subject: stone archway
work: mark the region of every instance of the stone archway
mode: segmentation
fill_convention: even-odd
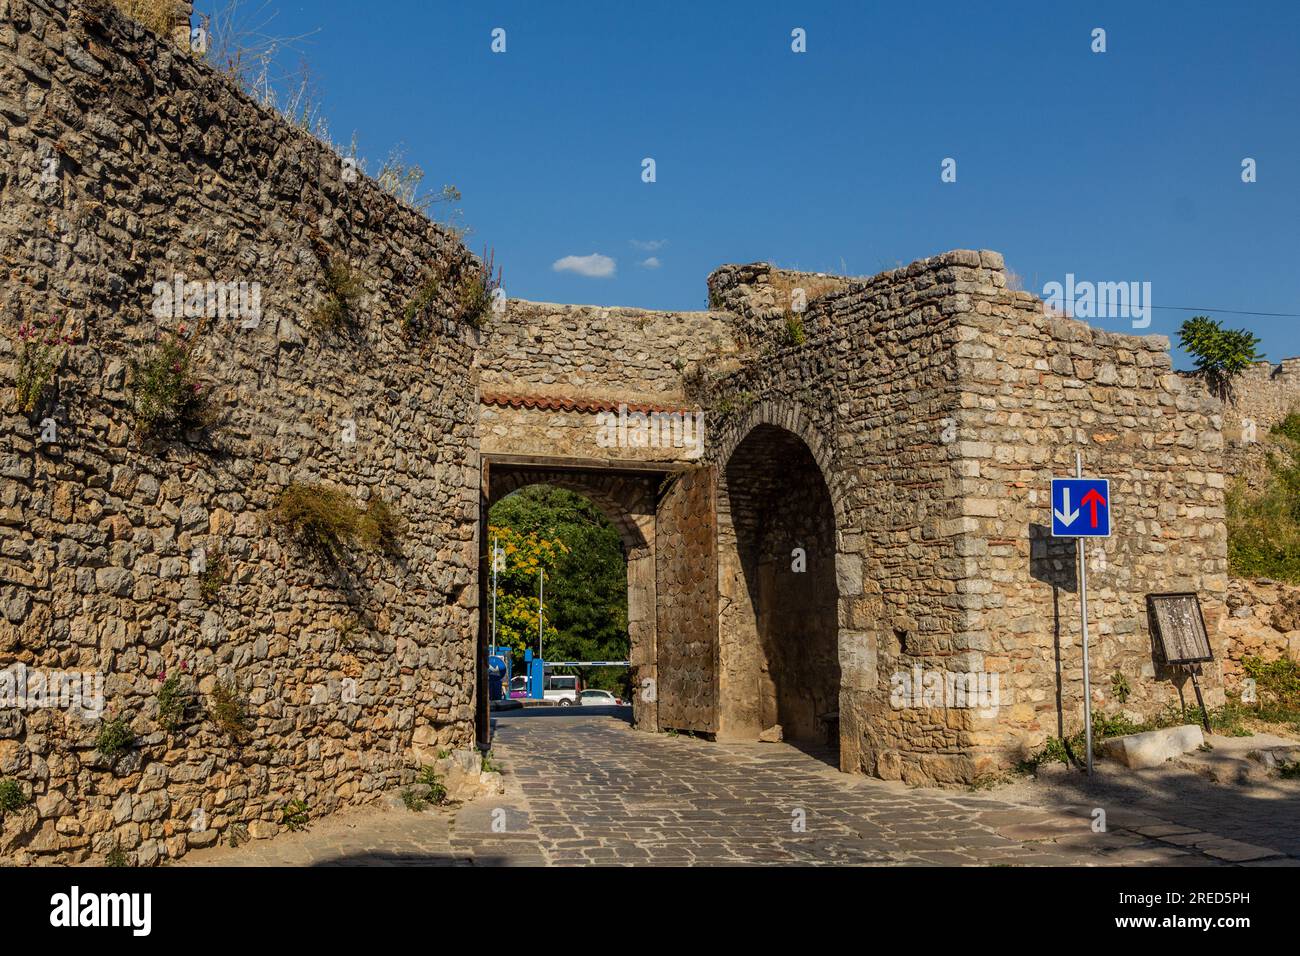
[[[821,466],[808,442],[790,429],[759,420],[729,448],[718,473],[718,577],[719,737],[723,739],[772,739],[777,735],[807,745],[830,745],[838,751],[841,686],[837,570],[838,535],[834,502]]]
[[[657,678],[656,655],[655,491],[659,480],[658,473],[600,471],[570,467],[520,466],[493,462],[490,466],[485,511],[507,494],[531,485],[546,484],[577,492],[592,501],[619,531],[627,561],[627,610],[633,697],[633,723],[639,729],[654,731],[658,729],[656,695],[636,693],[636,689],[647,685],[653,687]]]

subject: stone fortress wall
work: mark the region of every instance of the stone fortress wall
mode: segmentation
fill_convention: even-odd
[[[1175,689],[1155,673],[1144,604],[1147,592],[1199,590],[1212,632],[1221,616],[1226,582],[1218,403],[1191,392],[1171,370],[1166,339],[1100,333],[1075,320],[1049,319],[1033,295],[1007,290],[1001,255],[959,250],[848,285],[811,301],[801,320],[805,341],[788,340],[721,380],[720,389],[749,405],[715,427],[719,456],[757,420],[782,420],[807,439],[826,476],[836,513],[839,608],[841,766],[914,782],[967,781],[1026,756],[1050,736],[1077,729],[1082,689],[1072,551],[1045,537],[1049,478],[1073,473],[1074,451],[1082,449],[1089,474],[1114,476],[1116,534],[1094,554],[1092,694],[1098,706],[1149,714],[1170,699]],[[1000,680],[1000,704],[992,715],[948,707],[891,706],[891,681],[932,672],[997,673]],[[1133,690],[1121,704],[1111,693],[1113,674],[1124,674]],[[751,313],[775,322],[782,311],[765,302]],[[802,278],[792,274],[765,285],[785,288]],[[730,285],[736,268],[714,275]]]
[[[3,817],[0,857],[24,862],[101,860],[116,847],[137,865],[172,858],[243,828],[254,837],[276,832],[288,801],[305,800],[314,816],[369,799],[413,776],[423,755],[473,745],[474,643],[477,631],[478,403],[471,369],[478,332],[448,319],[415,346],[399,334],[402,312],[433,267],[451,274],[474,265],[461,243],[363,178],[348,183],[336,153],[243,96],[207,67],[115,13],[108,4],[0,0],[0,378],[0,665],[27,668],[29,705],[0,708],[0,777],[21,781],[33,801]],[[190,279],[259,282],[262,315],[248,328],[241,317],[210,317],[199,340],[199,370],[217,423],[192,439],[147,442],[134,437],[124,382],[157,335],[205,320],[154,316],[154,282]],[[322,482],[345,491],[359,506],[377,496],[397,508],[407,524],[398,555],[356,554],[336,569],[318,561],[268,519],[278,493],[292,482]],[[14,395],[16,325],[54,315],[73,340],[55,391],[33,416],[20,413]],[[35,673],[102,673],[106,716],[126,718],[136,743],[115,762],[96,756],[100,720],[74,709],[36,706]],[[309,320],[326,296],[325,264],[346,267],[363,283],[353,328],[331,333]],[[249,740],[239,744],[209,719],[217,681],[231,681],[248,710]],[[179,676],[195,702],[175,732],[163,730],[156,716],[163,676]],[[228,577],[213,597],[202,592],[194,554],[228,563]],[[447,299],[430,307],[443,318],[454,315]]]
[[[723,266],[709,277],[709,311],[671,312],[511,301],[481,329],[458,319],[452,282],[441,284],[416,342],[401,321],[433,275],[454,278],[477,265],[457,240],[365,181],[346,182],[338,156],[232,90],[219,76],[97,3],[0,0],[0,305],[6,317],[0,372],[10,381],[16,358],[9,323],[57,313],[75,339],[48,408],[23,416],[6,387],[0,412],[0,665],[104,672],[110,712],[128,717],[137,745],[115,763],[96,756],[97,722],[57,708],[0,711],[0,777],[22,780],[34,803],[4,817],[0,853],[18,861],[95,861],[115,847],[146,865],[247,828],[254,836],[274,833],[291,798],[324,813],[404,782],[432,753],[473,743],[482,510],[489,497],[549,477],[592,492],[618,525],[628,551],[633,664],[658,688],[653,708],[638,702],[637,724],[740,740],[824,731],[838,740],[841,768],[920,784],[970,782],[1079,727],[1082,695],[1072,552],[1046,537],[1048,479],[1072,473],[1076,448],[1090,473],[1113,477],[1116,537],[1091,549],[1094,705],[1147,715],[1177,697],[1174,684],[1153,665],[1144,599],[1152,591],[1197,590],[1217,643],[1226,600],[1224,408],[1171,370],[1166,339],[1112,334],[1046,315],[1034,296],[1009,290],[1000,254],[959,249],[865,279],[792,272],[761,263]],[[204,436],[144,445],[131,434],[125,387],[131,359],[171,325],[151,314],[154,283],[175,275],[260,281],[263,313],[254,327],[218,320],[205,325],[199,356],[219,421]],[[320,566],[268,519],[280,490],[306,480],[394,503],[407,522],[399,555],[354,554],[341,570]],[[603,444],[597,419],[620,409],[703,414],[704,449]],[[913,674],[998,676],[995,711],[893,698]],[[353,327],[330,333],[309,322],[341,264],[363,284]],[[236,745],[203,711],[218,680],[234,682],[253,722],[248,742]],[[200,703],[176,733],[158,726],[159,675],[184,672]],[[207,598],[191,563],[196,549],[228,557],[231,579]],[[42,439],[45,418],[56,422],[58,441]]]
[[[1293,412],[1300,411],[1300,358],[1287,358],[1275,365],[1265,361],[1256,363],[1234,379],[1231,393],[1224,403],[1224,424],[1225,456],[1230,473],[1249,477],[1262,466],[1261,445],[1270,429]],[[1200,383],[1192,379],[1198,389]]]

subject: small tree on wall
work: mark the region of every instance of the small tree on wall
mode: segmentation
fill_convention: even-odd
[[[1213,394],[1222,399],[1230,398],[1233,379],[1263,357],[1257,350],[1260,339],[1245,329],[1230,330],[1222,328],[1220,322],[1201,315],[1185,321],[1179,329],[1179,345],[1194,357],[1197,371]]]

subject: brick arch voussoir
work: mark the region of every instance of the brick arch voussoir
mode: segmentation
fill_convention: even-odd
[[[724,470],[741,443],[758,427],[768,425],[780,428],[798,437],[806,446],[820,470],[830,495],[837,532],[846,528],[847,494],[836,466],[833,446],[823,435],[797,403],[780,400],[761,401],[753,406],[746,415],[726,430],[715,445],[715,460],[719,468]]]
[[[630,551],[648,548],[648,543],[641,529],[633,518],[626,483],[616,476],[600,475],[590,476],[541,470],[532,471],[522,470],[509,472],[492,478],[489,505],[494,504],[511,492],[533,485],[541,484],[564,488],[582,495],[592,501],[618,530],[625,546]]]

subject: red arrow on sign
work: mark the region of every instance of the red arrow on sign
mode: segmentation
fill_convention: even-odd
[[[1082,498],[1081,505],[1086,506],[1090,506],[1090,521],[1091,527],[1096,528],[1098,525],[1098,520],[1097,509],[1098,505],[1106,505],[1106,498],[1099,493],[1096,489],[1092,489]]]

